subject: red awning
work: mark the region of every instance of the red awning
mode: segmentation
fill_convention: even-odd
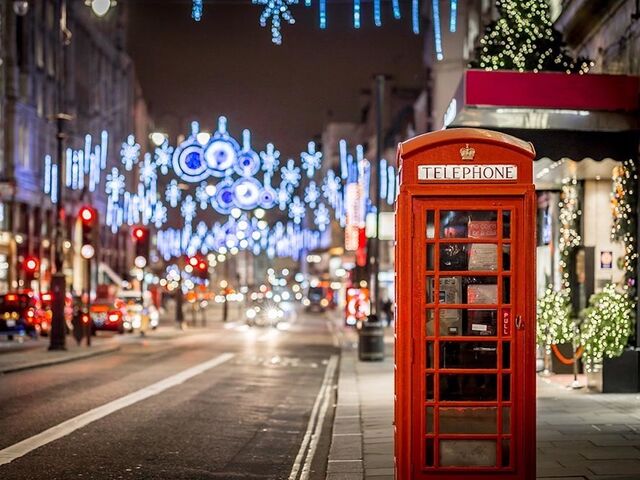
[[[500,71],[468,70],[464,76],[455,98],[451,102],[445,120],[449,127],[476,127],[496,130],[516,136],[534,144],[539,158],[546,157],[557,159],[565,157],[580,159],[587,157],[599,159],[606,158],[624,159],[636,157],[640,124],[638,120],[640,83],[640,77],[591,74],[583,75],[545,72],[539,73]]]

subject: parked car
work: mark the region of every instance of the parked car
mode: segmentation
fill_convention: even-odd
[[[114,300],[106,299],[96,299],[90,306],[89,312],[92,323],[92,333],[99,331],[114,331],[122,335],[126,331],[132,331],[131,325],[127,318],[127,313],[123,302],[118,299]]]
[[[41,330],[41,324],[44,318],[44,314],[37,299],[33,293],[29,292],[17,292],[0,295],[0,334],[6,335],[10,341],[16,336],[22,337],[26,335],[36,338]]]

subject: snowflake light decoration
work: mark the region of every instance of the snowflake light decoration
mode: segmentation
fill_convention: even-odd
[[[151,219],[156,228],[161,228],[167,220],[167,208],[159,201],[157,201],[154,206],[153,214]]]
[[[289,9],[289,6],[298,4],[298,0],[252,0],[252,3],[256,5],[262,5],[264,8],[259,20],[262,27],[266,27],[269,19],[271,23],[272,42],[280,46],[282,42],[282,36],[280,31],[282,20],[290,24],[294,24],[295,20]]]
[[[277,200],[279,208],[282,212],[285,210],[290,199],[290,194],[287,188],[286,189],[286,184],[283,183],[277,191]]]
[[[126,142],[122,144],[120,153],[121,157],[121,161],[127,171],[131,171],[134,165],[138,163],[139,159],[140,151],[140,145],[136,143],[134,135],[129,135]]]
[[[148,186],[157,180],[157,176],[156,165],[152,159],[150,154],[146,153],[144,156],[144,160],[140,168],[140,180],[144,185]]]
[[[195,218],[197,206],[191,195],[187,195],[181,206],[181,213],[185,220],[185,223],[191,223],[194,218]]]
[[[273,173],[278,166],[279,162],[280,152],[276,150],[273,144],[269,142],[263,152],[260,152],[260,157],[262,161],[262,170],[271,177]]]
[[[117,168],[113,166],[111,173],[107,174],[105,188],[106,193],[110,196],[110,200],[113,202],[117,202],[119,197],[124,191],[126,186],[125,183],[125,179],[124,175],[120,174]]]
[[[309,142],[307,152],[302,152],[301,154],[302,168],[306,171],[308,178],[311,178],[316,170],[320,168],[321,164],[322,157],[322,153],[316,151],[315,142]]]
[[[154,159],[157,166],[160,170],[160,172],[164,175],[168,174],[174,148],[169,145],[168,141],[165,141],[161,146],[156,148],[154,154]]]
[[[300,224],[302,218],[304,217],[306,210],[305,206],[298,196],[294,196],[292,201],[289,205],[289,209],[288,216],[293,220],[295,224]]]
[[[327,226],[330,224],[330,212],[323,203],[319,203],[318,208],[314,212],[314,222],[320,231],[325,231]]]
[[[335,209],[340,195],[341,181],[339,177],[335,175],[334,170],[329,170],[324,180],[322,187],[323,196],[329,203]]]
[[[165,193],[165,200],[169,203],[171,207],[176,208],[182,196],[182,192],[178,185],[177,181],[174,179],[167,185]]]
[[[281,168],[281,178],[282,182],[290,191],[296,188],[299,184],[301,177],[300,168],[295,166],[295,163],[293,159],[289,159],[285,167]]]
[[[210,201],[210,197],[206,190],[207,186],[207,182],[202,182],[196,189],[195,196],[199,203],[202,210],[206,209]]]
[[[311,208],[315,208],[317,202],[321,196],[321,192],[317,185],[315,181],[311,180],[305,190],[305,195],[304,200]]]

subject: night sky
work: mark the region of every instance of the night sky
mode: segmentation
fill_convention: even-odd
[[[229,130],[238,140],[243,127],[252,130],[254,148],[262,148],[267,141],[272,141],[286,155],[295,155],[306,148],[307,141],[320,134],[326,121],[358,121],[362,89],[371,87],[371,77],[377,72],[392,75],[397,86],[419,88],[422,83],[422,37],[411,32],[409,1],[402,0],[403,20],[393,20],[390,2],[383,2],[383,28],[374,27],[371,2],[363,1],[362,28],[356,31],[352,25],[352,0],[328,0],[328,29],[319,30],[317,0],[310,9],[300,5],[291,7],[296,21],[295,25],[282,24],[283,45],[277,46],[271,42],[270,28],[260,28],[258,20],[262,7],[253,5],[248,0],[205,1],[204,18],[198,23],[191,20],[191,0],[129,0],[129,29],[128,48],[133,58],[138,77],[157,129],[169,132],[172,136],[188,132],[190,119],[199,120],[204,128],[215,129],[218,115],[226,115],[229,120]]]

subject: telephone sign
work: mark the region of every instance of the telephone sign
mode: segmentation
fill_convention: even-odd
[[[535,192],[532,180],[533,147],[528,143],[496,132],[474,129],[452,129],[418,136],[399,145],[398,155],[401,179],[396,214],[396,283],[397,312],[396,335],[395,433],[396,479],[401,480],[531,480],[535,479]]]

